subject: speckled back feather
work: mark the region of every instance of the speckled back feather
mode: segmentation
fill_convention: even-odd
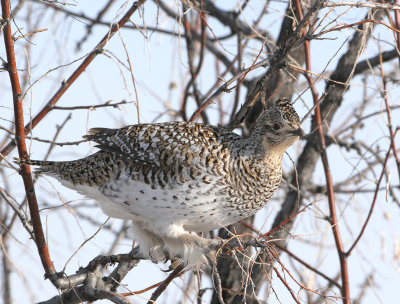
[[[95,142],[100,150],[94,154],[78,160],[60,162],[28,161],[31,165],[40,165],[39,171],[52,175],[61,181],[64,185],[98,201],[105,213],[112,217],[133,220],[140,228],[136,233],[145,252],[154,247],[150,242],[156,242],[158,247],[185,256],[187,251],[187,247],[176,247],[174,242],[168,243],[168,238],[175,238],[183,233],[188,238],[184,231],[206,231],[228,225],[255,213],[267,203],[281,181],[281,161],[284,151],[301,136],[300,121],[292,105],[286,100],[279,100],[272,103],[268,109],[258,119],[252,132],[248,137],[242,137],[221,127],[185,122],[174,122],[132,125],[119,129],[95,128],[90,130],[86,138]],[[159,242],[161,236],[165,246]]]

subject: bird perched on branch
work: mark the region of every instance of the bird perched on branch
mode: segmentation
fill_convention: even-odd
[[[171,257],[179,257],[187,264],[197,265],[208,262],[213,259],[212,250],[220,241],[201,237],[194,232],[202,232],[226,226],[252,215],[265,206],[281,181],[281,167],[283,152],[303,135],[299,118],[292,105],[284,98],[269,103],[268,108],[259,118],[248,137],[241,136],[220,127],[187,122],[175,122],[133,125],[118,129],[94,128],[84,137],[97,143],[98,152],[82,159],[70,161],[49,161],[19,160],[20,163],[40,166],[37,171],[55,177],[65,186],[75,190],[87,197],[98,201],[105,214],[111,217],[133,221],[134,232],[142,253],[155,261],[161,261]]]

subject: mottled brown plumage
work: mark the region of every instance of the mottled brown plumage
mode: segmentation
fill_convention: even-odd
[[[208,257],[204,254],[213,241],[186,232],[190,231],[201,232],[226,226],[255,213],[265,205],[279,185],[281,178],[281,161],[285,150],[297,140],[302,133],[298,116],[290,103],[285,100],[276,100],[260,117],[251,133],[248,137],[243,137],[219,127],[186,122],[176,122],[134,125],[119,129],[94,128],[84,137],[95,142],[100,150],[95,154],[79,160],[61,162],[29,161],[31,165],[40,165],[38,171],[54,176],[66,186],[98,201],[106,214],[112,217],[133,220],[135,233],[143,253],[155,260],[160,260],[170,255],[182,257],[186,263],[195,264],[205,263]]]

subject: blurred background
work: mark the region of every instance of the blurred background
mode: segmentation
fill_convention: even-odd
[[[202,104],[207,107],[193,119],[197,122],[226,126],[245,136],[270,99],[285,97],[291,100],[303,121],[302,127],[310,136],[291,147],[284,158],[284,180],[270,202],[254,217],[230,227],[230,231],[240,234],[251,233],[256,240],[278,226],[274,232],[263,238],[271,246],[267,248],[249,248],[236,254],[236,258],[224,256],[218,261],[225,303],[341,303],[347,286],[351,303],[397,303],[397,290],[400,283],[400,165],[398,157],[400,114],[399,64],[400,60],[399,7],[397,1],[366,1],[356,6],[350,2],[322,1],[322,6],[316,7],[314,1],[302,0],[263,1],[257,0],[141,1],[138,8],[96,54],[94,60],[84,69],[78,68],[135,2],[118,0],[78,1],[10,1],[11,17],[10,23],[23,102],[23,121],[26,126],[48,103],[55,103],[25,137],[30,159],[69,160],[85,157],[97,151],[91,143],[81,139],[91,127],[119,128],[130,124],[188,120]],[[46,278],[35,243],[22,223],[29,223],[30,215],[23,183],[13,158],[19,156],[15,144],[15,116],[4,39],[0,51],[0,148],[1,152],[0,177],[1,289],[2,303],[30,303],[49,300],[61,292]],[[71,275],[99,255],[126,253],[132,249],[134,237],[129,230],[129,222],[106,218],[97,204],[62,186],[52,177],[33,175],[42,228],[55,270]],[[158,299],[156,303],[218,303],[208,270],[189,270],[173,281]],[[166,279],[168,265],[142,261],[124,277],[118,293],[136,293],[125,297],[132,303],[147,303],[155,289],[143,290]],[[326,149],[322,147],[314,104],[319,102]],[[226,231],[213,231],[209,237],[226,237]],[[109,275],[115,265],[100,269],[104,276]],[[67,84],[68,88],[56,101],[55,94]],[[331,192],[326,177],[328,171],[332,177]],[[71,84],[69,77],[78,72],[78,78]],[[3,15],[0,28],[5,31],[6,21]],[[326,162],[321,161],[321,150],[326,152]],[[297,35],[293,33],[300,24],[303,30]],[[221,87],[235,77],[226,90]],[[273,62],[282,57],[279,67]],[[264,59],[265,65],[253,67]]]

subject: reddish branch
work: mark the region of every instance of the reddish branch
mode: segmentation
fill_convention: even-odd
[[[292,297],[295,302],[295,303],[300,304],[299,300],[297,298],[292,289],[287,282],[286,279],[281,276],[279,272],[275,266],[272,267],[272,268],[277,276],[280,280],[285,286],[286,288],[290,293]]]
[[[394,12],[395,16],[395,25],[397,29],[400,29],[400,17],[399,10],[395,10]],[[396,40],[397,45],[397,49],[400,50],[400,32],[398,31],[396,32],[397,42]],[[398,5],[398,0],[395,0],[395,4]],[[399,66],[400,64],[400,54],[399,56]]]
[[[321,146],[321,157],[325,173],[330,214],[330,221],[340,262],[342,283],[342,289],[343,303],[350,304],[350,299],[349,280],[347,263],[343,245],[340,234],[336,212],[333,184],[329,165],[328,158],[326,151],[326,146],[324,132],[322,126],[322,121],[321,117],[320,106],[315,107],[315,117],[318,128],[319,138]]]
[[[324,297],[324,295],[315,290],[313,290],[305,286],[299,282],[285,266],[280,259],[279,256],[278,252],[275,250],[271,250],[269,251],[272,257],[273,255],[274,257],[279,264],[281,268],[283,273],[287,273],[290,277],[298,286],[307,291],[311,293],[313,293],[319,296]],[[276,272],[278,271],[276,267],[273,267],[274,271]]]
[[[198,109],[194,112],[189,120],[191,122],[193,122],[200,113],[218,97],[224,92],[229,92],[230,89],[229,86],[230,85],[236,81],[238,81],[243,78],[243,75],[247,74],[249,71],[268,65],[270,61],[270,59],[265,59],[253,65],[247,69],[244,70],[237,74],[227,81],[225,81],[223,85],[218,88],[213,94],[200,105]],[[255,97],[254,98],[258,97],[260,93],[260,90]]]
[[[391,151],[393,147],[392,144],[397,133],[398,129],[396,129],[396,131],[391,139],[391,143],[390,145],[384,161],[381,173],[377,183],[372,202],[367,218],[358,236],[351,247],[350,248],[345,254],[346,257],[349,256],[358,243],[364,233],[365,229],[368,224],[376,203],[377,197],[378,195],[381,182],[385,173],[387,162],[389,158],[390,154]]]
[[[318,94],[312,78],[310,74],[306,72],[305,76],[311,89],[315,108],[315,118],[318,131],[321,148],[321,157],[323,164],[326,179],[327,191],[330,214],[331,225],[337,250],[338,252],[340,263],[342,284],[341,291],[343,299],[343,303],[350,304],[350,298],[349,279],[347,263],[344,247],[342,242],[337,219],[332,176],[331,175],[328,158],[326,151],[325,134],[322,125],[321,111],[320,110]],[[305,41],[304,44],[306,69],[311,72],[311,66],[310,45],[309,41]],[[296,0],[296,6],[300,21],[303,17],[300,0]]]
[[[322,277],[328,281],[331,284],[335,286],[340,288],[340,285],[336,281],[332,279],[322,272],[305,261],[304,260],[293,253],[286,248],[279,245],[280,244],[275,243],[274,246],[278,247],[278,248],[286,253],[291,257],[309,269],[318,275]]]
[[[263,77],[258,80],[252,91],[248,96],[244,105],[240,109],[239,111],[231,121],[228,126],[229,129],[233,129],[239,126],[247,114],[254,105],[260,96],[262,91],[272,83],[270,83],[272,75],[276,73],[286,65],[285,60],[291,50],[302,37],[302,34],[309,23],[309,21],[324,1],[323,0],[319,0],[311,7],[304,19],[302,19],[289,39],[283,48],[275,53],[275,55],[256,63],[257,58],[262,54],[263,48],[261,48],[257,57],[249,68],[242,71],[228,81],[227,81],[206,100],[200,105],[198,109],[194,112],[189,120],[191,122],[209,105],[223,92],[228,92],[236,87],[229,88],[229,85],[236,81],[239,83],[243,82],[246,75],[251,71],[257,68],[269,66],[268,70]]]
[[[306,206],[300,210],[296,212],[296,213],[280,223],[281,224],[277,225],[272,229],[268,232],[260,236],[260,238],[265,238],[270,235],[274,232],[280,228],[281,228],[287,223],[296,217],[301,213],[305,211],[310,205],[308,205]]]
[[[189,120],[192,123],[201,112],[202,114],[206,107],[210,105],[212,101],[216,98],[215,93],[230,92],[238,87],[244,80],[249,72],[267,63],[270,60],[263,60],[260,62],[256,63],[260,56],[264,48],[262,46],[256,58],[254,59],[252,64],[248,69],[244,70],[238,75],[229,81],[225,82],[225,84],[221,87],[208,99],[206,101],[199,105],[198,109],[194,112]],[[237,83],[236,85],[232,87],[228,87],[228,85],[232,83],[234,79]],[[256,98],[257,97],[261,94],[261,92],[257,92]],[[239,76],[238,80],[237,76]],[[211,98],[214,97],[215,95],[215,98]]]
[[[336,286],[340,288],[340,286],[337,282],[326,275],[293,253],[285,247],[280,245],[278,242],[273,242],[273,246],[276,246],[279,250],[283,251],[300,263],[312,271],[321,276],[331,283],[331,284]],[[240,221],[240,223],[260,236],[259,238],[266,238],[266,236],[270,234],[276,230],[275,228],[271,230],[270,232],[266,233],[267,234],[260,235],[260,231],[256,229],[251,225],[243,221]],[[300,213],[304,211],[309,205],[308,205],[293,216],[286,220],[280,225],[276,227],[276,228],[280,228],[290,220],[295,217]]]
[[[146,0],[137,0],[121,19],[118,23],[112,26],[109,31],[92,51],[66,81],[62,83],[61,87],[58,90],[42,109],[24,128],[24,134],[28,134],[52,109],[62,96],[68,89],[79,77],[82,74],[97,55],[102,53],[102,49],[107,43],[112,36],[129,20],[131,16]],[[12,141],[0,152],[5,156],[7,155],[14,149],[15,145],[14,141]],[[9,1],[4,1],[8,4]],[[12,40],[12,36],[10,39]]]
[[[33,119],[33,120],[24,127],[22,100],[22,93],[19,80],[15,57],[14,42],[11,30],[10,18],[10,5],[9,0],[1,0],[2,10],[2,17],[5,24],[3,29],[5,45],[7,56],[7,68],[9,75],[13,94],[13,98],[15,122],[15,141],[10,142],[2,152],[3,156],[9,154],[16,145],[18,149],[19,157],[23,159],[28,159],[28,155],[25,140],[25,135],[42,120],[71,85],[78,78],[97,55],[116,31],[128,21],[131,16],[146,0],[140,0],[134,3],[132,6],[117,24],[113,25],[110,30],[78,68],[66,81],[45,106]],[[50,257],[43,231],[36,197],[32,179],[31,171],[29,166],[22,165],[20,172],[23,180],[28,202],[35,240],[41,260],[46,276],[50,278],[53,284],[57,286],[58,282],[55,269]]]
[[[387,24],[382,21],[378,20],[364,20],[357,22],[341,26],[336,26],[332,28],[325,31],[320,32],[317,36],[319,36],[332,31],[337,31],[351,27],[358,25],[360,25],[366,23],[378,23],[400,34],[400,30],[397,29]]]
[[[192,94],[196,102],[198,107],[199,107],[202,103],[197,84],[197,78],[201,70],[203,64],[205,52],[205,47],[207,38],[206,31],[206,16],[203,10],[199,9],[198,11],[201,28],[200,39],[200,49],[199,60],[197,65],[195,68],[194,59],[194,55],[195,47],[194,42],[192,38],[194,30],[191,25],[188,19],[188,13],[184,13],[182,17],[183,21],[183,25],[185,32],[185,36],[187,51],[189,69],[191,76],[190,80],[186,86],[185,90],[185,94],[183,100],[181,110],[184,120],[187,120],[186,113],[186,109],[189,95]],[[204,123],[208,123],[208,116],[203,112],[201,113]],[[186,3],[182,3],[182,8],[184,12],[188,12],[188,7]],[[192,91],[190,94],[189,90],[192,86]]]
[[[184,267],[182,264],[177,267],[174,270],[158,287],[154,292],[151,297],[147,304],[154,304],[157,299],[165,290],[172,281],[174,279],[178,276],[179,276]]]
[[[381,77],[383,85],[383,91],[382,93],[385,104],[388,121],[388,127],[391,139],[391,147],[393,151],[394,158],[395,158],[398,171],[399,181],[400,183],[400,160],[398,156],[396,145],[394,139],[395,133],[394,135],[391,115],[391,111],[388,100],[386,82],[385,76],[383,68],[383,62],[381,52],[379,53],[380,65],[380,69]]]
[[[25,136],[23,116],[22,97],[22,93],[19,80],[15,57],[14,42],[11,30],[10,5],[9,0],[1,0],[2,10],[2,17],[5,24],[3,30],[6,53],[7,53],[7,68],[9,75],[12,89],[15,121],[15,140],[20,158],[27,159],[28,155],[25,140]],[[29,166],[22,165],[20,171],[23,181],[29,206],[31,219],[36,243],[43,267],[47,276],[53,275],[56,272],[53,264],[50,258],[42,227],[32,178],[31,171]],[[15,146],[14,141],[11,143]]]

